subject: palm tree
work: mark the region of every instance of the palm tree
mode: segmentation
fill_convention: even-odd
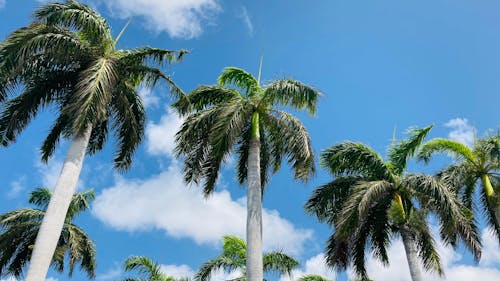
[[[221,166],[231,153],[237,154],[237,177],[240,184],[248,182],[247,195],[247,280],[252,281],[262,281],[263,276],[262,253],[262,193],[270,174],[279,170],[283,158],[286,158],[294,171],[295,179],[307,180],[314,171],[314,158],[309,135],[300,121],[290,114],[274,108],[288,106],[297,109],[307,109],[310,114],[315,114],[317,100],[320,93],[316,90],[297,81],[285,79],[274,81],[264,86],[260,85],[260,69],[258,79],[240,68],[227,67],[218,80],[218,85],[200,86],[174,104],[180,113],[188,116],[176,137],[178,156],[184,156],[184,172],[186,181],[195,183],[204,182],[204,194],[208,197],[214,190]]]
[[[163,272],[160,265],[147,257],[143,256],[131,256],[125,260],[124,266],[126,272],[137,271],[143,277],[139,278],[125,278],[124,281],[189,281],[189,278],[179,278],[177,279]]]
[[[11,275],[18,279],[23,275],[23,271],[30,258],[38,231],[48,205],[52,194],[50,190],[46,188],[39,188],[30,193],[29,203],[33,204],[38,207],[37,209],[25,208],[13,211],[0,215],[0,275]],[[95,277],[95,256],[96,252],[94,243],[82,229],[73,223],[77,216],[88,209],[95,197],[94,190],[87,190],[73,195],[68,212],[65,219],[61,235],[58,240],[56,249],[51,262],[52,267],[59,272],[63,272],[65,268],[65,257],[69,257],[69,276],[71,277],[76,264],[80,264],[81,269],[85,271],[90,278]]]
[[[0,115],[0,143],[5,146],[15,142],[16,138],[41,109],[51,105],[55,106],[58,116],[41,148],[42,158],[45,162],[51,157],[61,136],[72,140],[59,178],[39,231],[25,281],[40,281],[44,280],[58,241],[80,172],[85,154],[94,154],[102,149],[107,139],[109,130],[114,130],[117,140],[117,149],[114,159],[114,165],[119,170],[125,170],[130,167],[135,149],[141,141],[144,133],[145,111],[139,95],[136,90],[140,83],[152,88],[159,80],[168,82],[177,94],[182,93],[160,69],[148,65],[162,66],[179,60],[184,53],[147,47],[130,50],[119,50],[115,47],[124,30],[113,40],[109,25],[100,15],[89,7],[72,0],[68,0],[63,3],[48,3],[34,12],[32,23],[11,33],[0,45],[0,101],[4,101]],[[16,97],[8,98],[18,89],[22,90]]]
[[[473,147],[471,148],[457,141],[439,138],[431,140],[423,145],[418,155],[418,158],[428,163],[433,155],[439,153],[446,153],[455,158],[456,162],[443,170],[439,175],[441,178],[455,188],[465,206],[473,213],[477,208],[473,202],[473,195],[476,187],[481,186],[481,207],[486,215],[488,224],[494,231],[500,243],[500,136],[494,136],[476,140]]]
[[[387,161],[369,147],[361,143],[345,142],[333,146],[322,152],[320,164],[336,177],[333,181],[317,188],[306,204],[306,210],[334,227],[335,231],[328,240],[326,252],[328,265],[344,270],[352,264],[356,273],[362,278],[367,278],[365,262],[365,249],[369,249],[375,258],[387,265],[389,262],[387,252],[392,236],[401,236],[405,249],[411,275],[413,281],[423,281],[418,258],[426,270],[443,274],[438,253],[435,248],[435,243],[427,222],[427,216],[431,212],[436,215],[440,223],[441,235],[445,242],[455,246],[459,237],[472,252],[477,261],[480,257],[480,245],[477,227],[465,217],[465,210],[449,187],[434,177],[424,174],[407,172],[408,161],[415,153],[432,127],[425,128],[411,130],[408,139],[395,143],[390,147]]]
[[[223,248],[221,255],[204,263],[200,269],[199,269],[194,278],[195,281],[209,281],[213,273],[223,270],[229,273],[239,270],[243,276],[233,279],[243,281],[248,280],[245,278],[246,266],[246,256],[247,248],[245,242],[240,238],[235,236],[227,235],[222,238]],[[279,273],[280,275],[285,274],[291,276],[292,270],[300,264],[296,260],[280,251],[276,251],[274,252],[263,254],[263,272],[269,272],[273,271]]]

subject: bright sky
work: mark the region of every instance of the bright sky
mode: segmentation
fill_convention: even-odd
[[[407,127],[435,124],[431,137],[450,137],[470,144],[475,128],[480,135],[500,125],[500,1],[432,0],[410,1],[387,0],[371,1],[332,1],[154,0],[89,0],[109,21],[116,35],[130,16],[134,20],[119,44],[119,48],[132,48],[144,45],[173,49],[185,48],[191,51],[182,63],[165,69],[184,90],[189,91],[201,84],[214,84],[224,66],[238,66],[256,74],[260,55],[264,52],[263,81],[284,77],[292,77],[319,88],[325,94],[320,101],[317,117],[299,115],[309,130],[316,152],[343,140],[363,141],[384,154],[396,126],[399,139]],[[217,255],[220,248],[219,238],[225,234],[245,235],[245,190],[237,186],[231,163],[225,168],[217,192],[207,200],[203,199],[198,188],[183,185],[178,163],[172,157],[173,135],[182,121],[168,109],[170,102],[163,87],[151,92],[141,89],[149,116],[145,141],[137,153],[132,169],[123,175],[112,171],[113,146],[111,141],[102,153],[86,159],[79,184],[80,189],[93,187],[98,195],[91,211],[76,220],[96,242],[98,251],[97,281],[116,280],[123,277],[122,261],[130,255],[146,255],[162,264],[168,273],[177,276],[189,276],[205,261]],[[336,274],[325,269],[321,252],[331,231],[303,212],[303,206],[314,187],[328,181],[330,177],[322,170],[307,184],[293,182],[289,168],[285,165],[271,181],[264,200],[264,244],[266,250],[282,249],[302,261],[302,268],[294,274],[317,273],[335,279]],[[37,186],[54,187],[67,147],[67,142],[61,144],[54,158],[47,165],[41,164],[38,149],[55,116],[48,109],[28,127],[15,144],[0,150],[3,165],[0,171],[0,213],[27,206],[27,194]],[[483,259],[479,265],[472,265],[470,253],[445,249],[440,251],[448,279],[457,281],[476,280],[491,281],[500,279],[500,248],[488,231],[483,228],[484,248]],[[0,38],[29,23],[31,11],[43,1],[21,0],[0,0]],[[373,260],[368,261],[369,272],[375,281],[405,281],[410,279],[402,244],[396,239],[390,251],[390,268],[384,268]],[[432,166],[411,165],[412,170],[435,172],[440,166]],[[67,276],[50,271],[50,280],[67,280]],[[76,273],[73,280],[87,280],[83,274]],[[346,274],[339,274],[338,280],[347,280]],[[439,280],[437,276],[429,275],[426,280]],[[221,273],[217,280],[231,278]],[[277,276],[269,276],[268,280],[278,280]]]

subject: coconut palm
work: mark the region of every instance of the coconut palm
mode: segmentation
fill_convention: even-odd
[[[265,86],[260,86],[260,71],[257,79],[249,73],[239,68],[229,67],[224,69],[218,80],[218,85],[200,86],[174,104],[181,114],[188,115],[176,137],[178,156],[184,156],[184,172],[186,181],[197,183],[203,181],[203,189],[206,196],[210,195],[214,190],[222,164],[234,152],[237,156],[237,177],[240,184],[248,183],[247,194],[247,279],[251,281],[262,281],[262,193],[270,175],[279,170],[283,158],[287,159],[294,171],[295,179],[307,180],[314,170],[314,158],[309,135],[300,121],[290,114],[276,108],[287,106],[297,109],[307,109],[311,115],[315,113],[317,100],[320,95],[318,91],[297,81],[285,79],[273,81]]]
[[[189,281],[189,278],[176,278],[169,276],[164,272],[162,270],[160,265],[149,258],[144,256],[131,256],[125,260],[124,266],[126,272],[136,271],[143,277],[135,278],[130,277],[123,280],[124,281]]]
[[[333,181],[317,188],[306,204],[306,210],[315,215],[321,220],[334,226],[335,230],[327,242],[326,253],[328,265],[343,270],[352,265],[359,277],[367,278],[365,262],[367,246],[374,257],[384,264],[389,264],[387,252],[392,237],[400,236],[403,242],[411,275],[413,281],[422,281],[420,262],[426,270],[443,274],[439,256],[435,248],[435,242],[427,222],[428,214],[433,212],[439,220],[441,236],[447,244],[456,245],[458,239],[464,240],[465,244],[472,252],[477,261],[480,256],[480,242],[477,228],[465,215],[466,210],[460,203],[451,189],[435,177],[424,174],[407,172],[408,161],[416,152],[431,128],[431,127],[410,130],[410,135],[407,139],[393,144],[389,149],[387,161],[369,147],[361,143],[345,142],[333,146],[323,151],[320,164],[335,177]]]
[[[40,281],[44,280],[58,241],[80,172],[85,154],[94,154],[103,148],[110,130],[115,131],[117,146],[114,161],[115,168],[123,171],[130,167],[135,149],[141,141],[144,133],[145,113],[140,96],[136,90],[141,83],[150,88],[160,81],[165,81],[173,87],[175,93],[181,93],[168,77],[156,67],[179,60],[184,53],[147,47],[130,50],[117,50],[116,45],[124,30],[113,40],[109,25],[100,15],[89,7],[72,0],[61,3],[47,3],[33,13],[34,22],[12,33],[0,45],[0,100],[4,101],[0,115],[0,143],[6,146],[15,141],[17,137],[41,109],[52,105],[58,115],[41,147],[42,158],[45,162],[51,157],[61,137],[72,139],[64,164],[39,232],[32,255],[26,281]]]
[[[39,207],[35,209],[29,208],[25,208],[13,211],[0,215],[0,276],[6,276],[10,275],[20,280],[24,270],[30,258],[38,231],[48,205],[52,194],[50,190],[46,188],[39,188],[30,193],[29,203]],[[61,235],[58,240],[56,249],[51,262],[52,268],[59,272],[63,272],[65,268],[65,257],[68,257],[69,275],[71,277],[76,264],[80,264],[81,269],[85,271],[90,278],[95,277],[95,256],[96,252],[94,243],[82,229],[73,223],[77,216],[88,209],[95,196],[93,190],[87,190],[73,195],[68,212],[65,219]]]
[[[481,139],[477,139],[471,148],[457,141],[440,138],[431,140],[423,145],[418,155],[418,158],[428,163],[433,155],[439,153],[445,153],[455,158],[456,162],[449,166],[439,173],[440,177],[454,187],[459,194],[462,202],[474,213],[477,208],[473,201],[473,194],[477,187],[481,188],[480,194],[481,198],[481,207],[487,219],[488,224],[494,231],[500,243],[500,136],[494,136]]]
[[[227,235],[222,238],[223,250],[219,256],[204,263],[195,275],[194,280],[197,281],[209,281],[212,275],[218,271],[223,270],[229,273],[236,271],[240,272],[242,276],[232,279],[244,281],[248,279],[245,277],[246,267],[246,254],[247,250],[246,243],[240,238],[236,236]],[[292,270],[300,264],[296,260],[280,251],[263,254],[263,268],[264,272],[278,272],[280,275],[285,274],[291,276]]]

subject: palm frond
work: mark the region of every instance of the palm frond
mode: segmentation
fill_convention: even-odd
[[[86,128],[104,120],[107,118],[107,108],[111,98],[110,94],[116,85],[118,75],[114,59],[110,58],[99,58],[91,64],[91,66],[80,73],[79,81],[76,86],[75,91],[75,95],[71,103],[63,110],[63,114],[76,116],[75,123],[72,128],[78,133],[82,132]]]
[[[418,153],[418,159],[426,162],[427,163],[429,162],[432,155],[438,153],[450,153],[454,155],[458,159],[465,159],[473,164],[476,162],[476,158],[471,149],[465,145],[459,142],[453,140],[443,139],[438,138],[429,141],[423,145]]]
[[[294,179],[306,180],[315,172],[314,161],[314,154],[309,134],[301,122],[291,114],[282,111],[272,110],[270,114],[261,116],[264,122],[267,126],[267,131],[269,135],[269,139],[272,150],[273,163],[280,163],[283,156],[286,157],[294,172]]]
[[[221,104],[237,98],[242,98],[240,94],[237,91],[223,87],[215,85],[216,86],[201,86],[197,88],[188,94],[182,97],[176,102],[172,105],[181,115],[185,115],[192,112],[200,111],[209,107],[215,105]]]
[[[74,29],[82,33],[90,42],[100,44],[110,48],[114,41],[111,36],[111,30],[109,25],[105,19],[97,12],[85,4],[72,0],[66,0],[64,3],[52,2],[45,4],[34,12],[34,18],[48,25],[56,25],[65,27],[69,29]]]
[[[389,179],[391,176],[391,172],[383,160],[382,157],[369,147],[361,143],[349,142],[344,142],[326,149],[321,153],[320,160],[320,165],[336,176],[351,175],[380,179]]]
[[[281,275],[285,274],[291,277],[292,270],[298,267],[299,265],[298,261],[291,257],[283,253],[284,252],[273,252],[264,254],[263,259],[263,268],[264,272],[271,272],[271,271],[279,273]]]
[[[226,87],[234,85],[234,86],[245,91],[247,95],[249,95],[255,92],[259,89],[258,81],[250,74],[244,70],[239,68],[233,67],[226,67],[218,78],[218,82],[220,86]]]
[[[124,267],[126,272],[132,271],[136,271],[144,276],[150,280],[158,279],[158,277],[163,275],[161,270],[160,265],[155,262],[147,257],[143,256],[132,256],[127,258],[124,263]]]
[[[433,126],[431,125],[424,128],[412,129],[407,132],[411,135],[406,139],[398,142],[390,147],[389,152],[389,160],[394,173],[399,175],[403,173],[406,169],[408,160],[415,155],[421,145],[426,137]]]
[[[336,217],[340,211],[344,203],[349,197],[349,196],[358,182],[363,179],[359,177],[351,177],[337,177],[332,181],[316,188],[311,196],[305,204],[305,209],[308,213],[313,214],[321,221],[324,221],[330,224],[333,224]]]
[[[332,280],[319,275],[311,274],[306,274],[308,275],[304,275],[299,278],[298,281],[334,281]]]
[[[138,146],[142,141],[145,129],[146,113],[139,94],[136,92],[135,88],[123,82],[114,90],[112,98],[112,112],[113,126],[116,130],[117,144],[114,160],[114,165],[116,169],[123,171],[127,169],[131,166],[134,153]]]
[[[60,139],[60,137],[66,133],[71,132],[71,120],[67,115],[60,114],[52,126],[49,132],[40,149],[42,157],[42,162],[47,163],[50,158],[53,154]]]
[[[216,258],[210,260],[204,263],[196,273],[193,279],[195,281],[206,281],[210,280],[211,276],[218,271],[223,270],[227,272],[231,272],[239,268],[238,264],[234,262],[235,261],[230,258],[223,255]]]
[[[50,201],[52,194],[51,190],[47,188],[38,188],[36,189],[30,193],[29,201],[28,202],[38,207],[42,210],[46,210]]]
[[[265,87],[263,101],[270,104],[282,106],[291,106],[298,109],[305,109],[312,115],[314,115],[316,111],[318,99],[321,95],[319,91],[298,81],[289,79],[284,79],[275,81]]]

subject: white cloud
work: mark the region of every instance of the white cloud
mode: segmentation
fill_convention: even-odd
[[[151,107],[156,108],[159,104],[160,100],[159,96],[155,95],[149,88],[142,86],[138,89],[138,90],[140,97],[141,95],[142,101],[143,103],[146,108]]]
[[[145,231],[153,229],[164,230],[168,236],[178,238],[185,237],[193,239],[197,244],[218,244],[221,237],[226,234],[231,234],[245,237],[246,213],[245,198],[233,200],[227,190],[216,192],[207,199],[203,198],[200,188],[195,187],[187,188],[184,184],[180,169],[172,165],[167,171],[146,180],[128,180],[117,176],[113,186],[102,191],[95,200],[92,211],[93,215],[108,225],[116,229],[128,231]],[[265,249],[281,249],[290,254],[298,254],[302,251],[304,243],[312,237],[312,230],[298,228],[282,217],[277,211],[263,209],[264,245]]]
[[[151,122],[148,123],[146,129],[146,137],[147,139],[146,144],[147,152],[153,155],[164,155],[172,157],[175,146],[175,135],[178,131],[183,123],[183,119],[170,109],[167,109],[167,113],[162,116],[158,124]]]
[[[10,183],[10,189],[7,194],[7,197],[11,198],[16,198],[20,193],[26,189],[26,176],[23,176],[15,180]]]
[[[196,271],[187,265],[161,265],[162,272],[166,272],[167,276],[171,276],[175,278],[188,278],[193,279],[194,275],[195,275]],[[234,272],[227,273],[223,271],[219,271],[212,275],[210,281],[222,281],[233,280],[241,276],[241,272],[238,270],[232,271]]]
[[[473,126],[469,124],[468,120],[464,118],[456,118],[448,121],[445,126],[452,129],[448,135],[449,139],[455,140],[464,144],[471,147],[474,143],[475,130]]]
[[[122,275],[122,271],[120,265],[115,265],[115,267],[110,269],[107,271],[101,274],[99,274],[96,276],[96,280],[99,281],[115,280],[116,279]]]
[[[337,280],[334,272],[326,266],[325,260],[325,256],[323,254],[319,254],[307,260],[304,268],[297,270],[293,270],[291,279],[287,276],[282,276],[279,281],[285,281],[298,280],[302,276],[311,274],[318,275],[322,276],[331,280]]]
[[[435,274],[424,272],[424,280],[433,281],[451,280],[458,281],[468,281],[472,280],[491,281],[495,281],[500,280],[500,261],[498,258],[500,248],[497,242],[489,232],[485,230],[482,236],[484,244],[483,251],[483,258],[479,265],[472,265],[464,264],[465,262],[462,255],[456,252],[449,247],[445,247],[442,243],[438,242],[438,249],[445,274],[444,279]],[[369,276],[374,280],[395,281],[410,281],[410,275],[405,253],[404,247],[400,239],[396,239],[392,244],[388,252],[389,256],[390,266],[385,267],[373,258],[369,258],[367,262],[367,268]],[[352,276],[352,272],[348,273]]]
[[[167,32],[172,38],[192,38],[200,36],[203,31],[202,25],[211,21],[215,14],[219,13],[221,10],[218,0],[140,0],[98,0],[105,4],[115,16],[122,18],[126,18],[134,16],[138,16],[145,20],[147,28],[156,32]]]
[[[247,7],[243,6],[241,8],[240,14],[239,12],[238,17],[242,20],[246,27],[250,35],[253,35],[254,30],[254,26],[248,13]]]

